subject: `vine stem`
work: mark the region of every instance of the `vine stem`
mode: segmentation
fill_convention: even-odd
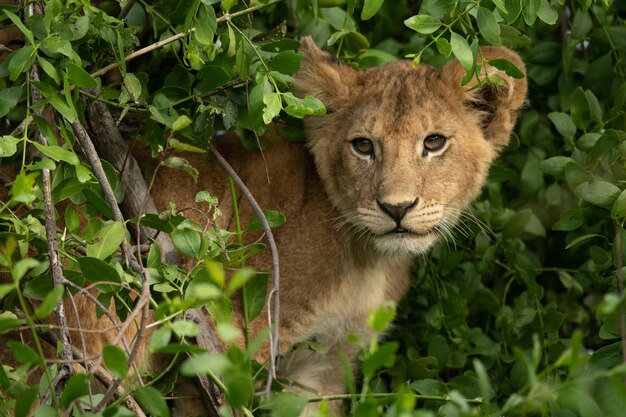
[[[158,49],[183,38],[189,34],[195,32],[195,27],[193,27],[184,32],[178,33],[170,37],[154,43],[131,53],[124,58],[124,62],[128,62],[138,57]],[[244,15],[270,6],[281,2],[284,0],[273,0],[265,4],[256,5],[237,12],[224,14],[216,19],[216,22],[219,23],[230,20],[241,15]],[[100,76],[118,67],[118,63],[112,63],[90,74],[94,77]]]
[[[247,187],[232,167],[223,157],[213,145],[210,149],[213,155],[221,166],[227,172],[251,206],[254,212],[260,220],[269,245],[272,257],[272,265],[273,287],[269,293],[267,301],[268,307],[268,314],[270,314],[270,327],[273,327],[270,339],[270,355],[268,376],[265,391],[266,397],[269,397],[272,382],[276,377],[277,358],[279,354],[279,312],[280,308],[279,287],[280,279],[278,250],[269,224],[265,215]],[[274,302],[273,313],[271,306],[272,298]]]
[[[622,301],[619,308],[619,330],[621,338],[621,342],[623,361],[626,362],[626,322],[624,302],[623,298],[624,296],[624,284],[622,268],[623,267],[622,250],[622,242],[621,237],[622,227],[618,221],[615,221],[615,236],[616,258],[617,269],[616,271],[617,285],[620,297]]]
[[[367,397],[370,398],[393,398],[398,395],[408,395],[418,400],[430,400],[446,402],[452,401],[450,397],[446,395],[441,396],[413,394],[409,393],[402,394],[394,393],[369,393]],[[339,395],[335,395],[314,397],[308,399],[308,402],[335,401],[339,401],[353,398],[353,395],[349,394],[343,394]],[[480,397],[470,399],[466,399],[467,403],[472,404],[483,404],[484,400]]]

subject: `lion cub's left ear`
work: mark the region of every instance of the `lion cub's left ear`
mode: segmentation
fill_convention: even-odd
[[[299,72],[295,75],[292,89],[299,97],[313,96],[322,101],[328,110],[343,107],[343,101],[349,101],[351,90],[356,83],[357,72],[333,56],[317,47],[311,37],[307,36],[301,39],[300,51],[304,55]]]
[[[462,97],[460,98],[473,110],[481,113],[483,131],[486,139],[498,150],[506,145],[516,121],[518,111],[523,105],[527,89],[527,84],[525,67],[519,55],[505,47],[481,47],[479,55],[480,59],[476,67],[476,72],[480,71],[479,77],[482,81],[488,77],[498,77],[502,83],[484,83],[479,87],[475,76],[467,85],[461,87],[461,81],[465,75],[465,71],[457,60],[451,61],[444,67],[443,72],[446,81],[454,84],[457,88]],[[498,69],[488,61],[504,59],[511,62],[522,71],[523,78],[515,78]]]

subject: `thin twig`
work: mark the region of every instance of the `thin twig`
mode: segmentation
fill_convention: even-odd
[[[114,220],[124,224],[123,218],[113,191],[109,183],[100,159],[91,139],[87,131],[77,119],[72,125],[73,129],[86,157],[93,169],[95,175],[101,186],[105,199],[111,208],[113,213]],[[132,252],[129,247],[125,233],[121,246],[125,262],[127,267],[137,269],[137,262]]]
[[[159,41],[138,50],[126,56],[124,60],[128,62],[138,57],[146,54],[150,52],[161,48],[180,39],[196,31],[194,26],[187,31],[176,34],[168,38]],[[216,19],[217,23],[228,21],[238,16],[250,13],[260,9],[265,8],[283,1],[284,0],[274,0],[265,4],[261,4],[233,13],[228,13]],[[94,77],[100,76],[118,67],[118,63],[112,63],[90,74]]]
[[[280,308],[279,287],[280,279],[278,250],[271,229],[263,211],[250,192],[244,183],[232,167],[223,157],[216,148],[212,145],[211,152],[225,171],[229,174],[246,199],[261,222],[263,229],[268,241],[272,257],[273,287],[270,292],[267,300],[268,306],[268,312],[272,311],[271,305],[272,295],[274,300],[273,317],[273,324],[270,320],[270,325],[273,326],[272,335],[270,342],[270,353],[268,377],[265,391],[265,395],[269,397],[272,382],[276,377],[277,358],[279,354],[279,312]]]
[[[44,213],[47,248],[53,287],[62,286],[65,280],[61,264],[56,236],[57,231],[55,215],[51,194],[51,177],[49,169],[42,169]],[[58,355],[64,360],[73,360],[71,338],[67,329],[68,323],[63,302],[61,298],[54,309],[59,329],[59,338],[61,342],[61,350]],[[65,384],[73,372],[71,366],[64,364],[59,367],[58,372],[54,379],[52,387],[44,396],[44,403],[49,395],[53,390],[59,396]],[[33,83],[31,83],[31,99],[33,106],[43,98]],[[28,6],[28,15],[41,14],[40,6],[33,3]],[[31,79],[39,82],[39,70],[37,65],[33,65],[31,72]],[[47,146],[47,139],[39,132],[35,135],[42,145]],[[38,117],[43,117],[43,109],[39,109],[34,111]]]
[[[621,338],[621,342],[623,361],[626,362],[626,321],[624,304],[623,300],[624,294],[624,284],[622,268],[623,267],[622,250],[622,241],[621,239],[622,227],[618,221],[615,221],[615,243],[617,271],[616,270],[617,284],[620,297],[622,301],[619,308],[619,329]]]

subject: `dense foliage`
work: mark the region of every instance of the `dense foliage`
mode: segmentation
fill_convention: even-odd
[[[349,393],[345,407],[356,416],[501,416],[548,415],[561,417],[621,416],[626,408],[624,297],[622,287],[626,206],[626,3],[606,0],[432,0],[402,2],[387,0],[227,0],[99,2],[48,0],[41,14],[31,7],[2,6],[2,24],[20,29],[23,45],[13,43],[0,67],[0,155],[3,165],[19,166],[15,178],[6,179],[7,197],[0,204],[0,266],[7,276],[0,285],[0,332],[27,327],[38,341],[45,330],[42,324],[62,298],[78,292],[69,284],[53,287],[44,218],[43,181],[49,175],[52,200],[59,208],[59,250],[66,279],[73,284],[98,286],[98,301],[106,306],[114,299],[121,318],[133,311],[143,276],[126,264],[118,248],[125,239],[124,225],[116,219],[93,168],[75,152],[77,126],[83,121],[87,99],[106,102],[127,137],[148,143],[157,167],[168,166],[196,175],[195,168],[181,157],[161,157],[165,149],[206,152],[214,132],[234,130],[252,150],[269,124],[276,121],[286,140],[303,141],[300,118],[325,111],[315,98],[296,99],[288,87],[299,66],[298,36],[308,35],[354,67],[365,68],[408,57],[417,65],[442,65],[446,59],[458,59],[472,78],[479,44],[505,45],[518,50],[526,62],[530,91],[513,140],[492,170],[484,194],[451,238],[415,262],[412,291],[400,306],[389,305],[371,315],[370,324],[380,333],[396,318],[384,341],[353,341],[362,344],[361,375],[354,380],[346,371]],[[267,369],[250,358],[256,341],[219,355],[202,352],[188,340],[199,332],[196,324],[178,319],[186,308],[206,306],[216,320],[219,337],[232,341],[237,332],[230,323],[229,296],[243,286],[250,320],[260,313],[264,301],[267,276],[242,268],[225,282],[225,271],[237,267],[264,245],[242,246],[240,229],[226,232],[191,223],[174,207],[165,214],[144,217],[141,221],[171,236],[177,251],[198,261],[190,273],[161,262],[156,244],[145,251],[144,263],[151,278],[151,306],[161,324],[150,339],[150,351],[172,353],[172,370],[138,379],[129,369],[127,351],[107,345],[100,360],[147,414],[169,416],[165,401],[179,375],[204,374],[217,381],[234,413],[296,416],[306,400],[281,392],[277,382],[270,400],[252,394],[266,383]],[[37,416],[59,415],[65,408],[75,415],[127,415],[131,412],[121,400],[99,405],[103,395],[88,391],[89,373],[75,373],[63,386],[59,396],[44,396],[61,366],[43,362],[41,341],[33,348],[16,341],[0,348],[13,350],[18,367],[0,366],[0,415],[26,416],[35,398],[50,398],[37,407]],[[112,165],[102,166],[118,201],[125,191]],[[206,203],[208,222],[216,215],[214,197],[202,192],[196,199]],[[35,369],[44,370],[38,385],[27,384]],[[520,71],[508,62],[495,63],[514,76]],[[267,213],[273,227],[284,221],[278,213]],[[120,8],[129,5],[129,14],[119,19]]]

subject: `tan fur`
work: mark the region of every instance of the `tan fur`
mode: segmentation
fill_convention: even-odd
[[[229,135],[215,140],[215,145],[235,168],[264,209],[278,210],[286,215],[287,222],[275,230],[281,265],[281,350],[285,355],[278,370],[281,377],[295,380],[316,394],[336,394],[344,392],[340,358],[342,352],[353,362],[358,349],[346,341],[346,334],[351,331],[367,341],[372,333],[365,322],[368,313],[388,300],[399,301],[408,289],[411,265],[415,256],[432,246],[444,231],[452,227],[468,204],[480,191],[491,163],[507,142],[526,92],[526,81],[511,79],[488,65],[489,72],[505,80],[502,86],[489,85],[467,91],[475,82],[463,87],[460,82],[464,72],[457,62],[450,62],[441,70],[424,65],[414,69],[410,62],[402,61],[358,73],[318,49],[309,37],[302,40],[303,63],[293,89],[299,96],[312,95],[321,99],[330,111],[326,116],[306,118],[307,146],[286,142],[272,132],[266,136],[270,148],[263,153],[247,153],[236,138]],[[214,160],[188,154],[190,162],[201,171],[198,184],[180,172],[162,168],[156,179],[153,193],[158,207],[164,210],[173,199],[179,208],[194,206],[195,192],[206,189],[220,198],[220,227],[233,229],[232,203],[226,175]],[[395,205],[415,201],[399,224],[409,233],[391,233],[398,225],[382,208],[380,204]],[[423,154],[423,139],[434,133],[446,136],[449,140],[441,152]],[[355,153],[350,140],[361,137],[373,140],[375,147],[375,158],[369,159]],[[482,48],[484,59],[507,58],[523,69],[523,64],[516,54],[505,48]],[[325,355],[302,349],[291,351],[295,343],[314,340],[329,348]],[[271,268],[270,255],[268,250],[250,262],[255,266]],[[244,222],[252,215],[249,207],[240,196],[239,205]],[[253,337],[267,324],[263,317],[252,323]],[[239,301],[234,299],[235,316],[240,323],[241,310]]]
[[[263,208],[278,210],[286,215],[287,223],[275,230],[281,263],[281,352],[288,352],[295,343],[311,340],[324,344],[329,350],[326,355],[300,349],[286,355],[280,367],[280,376],[294,380],[319,394],[335,394],[344,392],[340,361],[341,351],[352,361],[358,349],[346,341],[347,332],[352,332],[367,340],[372,333],[365,323],[367,313],[388,300],[399,301],[408,287],[413,256],[428,249],[446,229],[452,227],[462,211],[481,189],[492,161],[507,142],[526,91],[526,79],[515,80],[488,66],[489,73],[504,79],[504,85],[473,88],[475,81],[464,87],[459,83],[464,73],[457,62],[451,62],[442,70],[423,65],[416,69],[408,62],[403,61],[360,72],[355,71],[318,49],[309,38],[304,38],[301,49],[305,56],[293,90],[301,96],[312,95],[321,99],[329,110],[328,115],[306,119],[307,148],[284,141],[272,134],[265,138],[271,144],[264,155],[246,153],[235,138],[229,136],[216,140],[215,144],[236,168]],[[232,228],[231,204],[223,171],[213,163],[197,160],[192,163],[200,168],[201,180],[198,185],[172,172],[157,179],[157,205],[163,207],[172,198],[178,200],[178,208],[190,204],[195,190],[208,189],[221,198],[222,226]],[[417,199],[417,204],[403,217],[402,227],[415,233],[389,234],[396,224],[376,203],[397,204]],[[442,152],[423,155],[423,139],[434,132],[449,137],[448,143]],[[356,154],[349,141],[360,136],[375,141],[375,159],[368,160]],[[519,56],[505,48],[482,48],[484,59],[505,58],[524,68]],[[271,266],[269,252],[254,261],[257,266]],[[240,199],[239,203],[244,219],[252,212]],[[251,333],[256,334],[266,323],[257,319]]]

